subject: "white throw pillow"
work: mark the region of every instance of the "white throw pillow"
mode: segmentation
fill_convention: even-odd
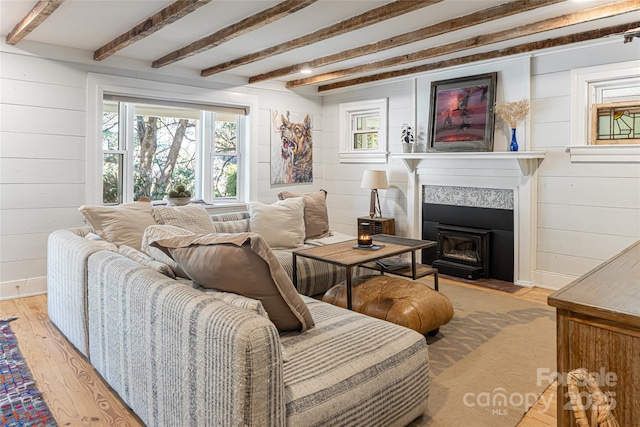
[[[250,230],[261,235],[271,248],[295,248],[303,245],[305,237],[304,210],[304,199],[301,197],[278,201],[270,205],[258,202],[253,202],[249,203],[250,220]]]
[[[150,202],[134,202],[126,203],[116,206],[102,206],[84,205],[77,208],[85,217],[99,236],[105,240],[114,244],[119,247],[123,244],[137,249],[141,249],[141,239],[145,230],[148,226],[155,225],[156,221],[152,214],[152,206]]]

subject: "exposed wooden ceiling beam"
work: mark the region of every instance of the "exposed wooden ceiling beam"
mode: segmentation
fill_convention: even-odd
[[[271,57],[280,54],[349,32],[434,4],[444,0],[398,0],[393,2],[371,10],[357,16],[342,21],[338,23],[292,40],[218,65],[205,69],[201,71],[201,76],[205,77],[234,68]]]
[[[505,17],[561,2],[566,0],[516,0],[463,16],[452,19],[414,31],[406,33],[376,42],[305,62],[285,67],[248,78],[250,84],[272,79],[299,72],[304,69],[312,69],[394,48],[447,33]]]
[[[583,11],[548,19],[493,33],[482,35],[404,55],[332,72],[318,75],[307,78],[290,81],[286,83],[286,88],[294,88],[358,74],[424,60],[469,49],[476,48],[544,32],[621,14],[640,10],[640,0],[627,0],[621,2],[593,8]]]
[[[15,45],[36,28],[52,14],[65,0],[39,0],[32,9],[12,30],[6,37],[6,43],[10,45]]]
[[[166,26],[178,20],[202,6],[210,2],[212,0],[178,0],[151,16],[128,31],[122,34],[98,49],[94,53],[94,60],[100,61],[108,57],[130,45],[152,34]]]
[[[152,63],[152,68],[158,68],[167,65],[215,47],[235,38],[262,27],[308,6],[318,0],[287,0],[233,24],[214,33],[166,55]]]
[[[319,86],[318,91],[321,92],[373,82],[456,66],[482,61],[520,54],[581,42],[602,38],[611,35],[624,33],[636,27],[640,26],[640,21],[593,30],[580,33],[523,44],[503,49],[460,57],[428,64],[421,65],[401,70],[396,70]]]

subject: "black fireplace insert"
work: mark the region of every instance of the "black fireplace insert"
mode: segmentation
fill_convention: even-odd
[[[465,278],[469,278],[469,271],[478,278],[484,277],[513,282],[514,276],[514,214],[513,210],[487,208],[424,203],[422,211],[422,238],[426,240],[438,241],[438,246],[423,250],[422,263],[436,267],[444,274]],[[473,238],[471,244],[459,240],[459,230],[451,230],[445,243],[444,235],[440,243],[438,232],[444,228],[456,227],[466,229],[479,229],[487,232],[486,243],[481,242],[480,237]],[[445,244],[450,248],[456,248],[455,253],[446,248],[442,249]],[[484,244],[489,245],[485,252]],[[442,252],[444,257],[439,256],[438,252]]]
[[[444,274],[449,274],[474,280],[481,277],[490,278],[490,250],[489,252],[491,230],[440,224],[436,227],[438,231],[437,259],[433,261],[433,266],[437,268]]]

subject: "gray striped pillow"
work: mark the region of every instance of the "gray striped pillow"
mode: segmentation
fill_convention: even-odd
[[[250,232],[250,219],[246,218],[248,219],[229,221],[216,221],[212,222],[214,229],[216,233],[235,233]]]

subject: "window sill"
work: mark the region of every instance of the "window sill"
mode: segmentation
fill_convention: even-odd
[[[617,144],[615,145],[589,145],[567,146],[566,150],[570,155],[571,163],[640,163],[640,145],[633,145]]]
[[[216,202],[208,204],[201,205],[206,209],[209,214],[217,214],[230,213],[244,211],[248,210],[248,207],[246,203],[239,202],[233,201],[233,202],[230,201],[226,202]]]
[[[387,163],[387,158],[390,152],[338,152],[340,163]]]
[[[195,199],[188,204],[193,205],[199,205],[205,208],[209,214],[217,214],[237,212],[241,211],[245,211],[249,208],[246,203],[234,201],[222,201],[210,203],[207,203],[201,200]],[[153,206],[167,206],[167,202],[163,200],[157,201],[152,201]]]

